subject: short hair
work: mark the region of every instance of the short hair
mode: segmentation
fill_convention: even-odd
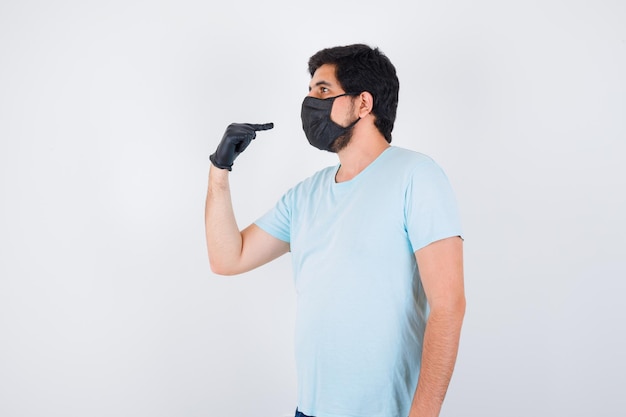
[[[343,89],[347,92],[361,92],[366,91],[372,94],[374,102],[372,112],[375,116],[375,126],[390,144],[392,137],[392,132],[396,116],[399,92],[399,81],[397,77],[395,68],[387,56],[378,49],[364,44],[353,44],[323,49],[311,56],[308,63],[308,69],[311,77],[321,65],[330,64],[335,66],[335,75]]]

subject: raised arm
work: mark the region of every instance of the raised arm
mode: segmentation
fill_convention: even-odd
[[[438,417],[454,369],[465,308],[462,238],[452,237],[431,244],[415,252],[421,279],[430,308],[430,312],[425,331],[420,374],[409,417]]]
[[[270,129],[272,124],[257,125],[253,124],[231,124],[227,129],[215,153],[211,155],[210,159],[212,163],[209,174],[209,180],[205,210],[205,225],[208,255],[212,271],[221,275],[234,275],[248,271],[275,259],[289,250],[289,244],[272,236],[253,224],[241,232],[238,227],[233,210],[228,176],[233,164],[234,159],[245,149],[256,135],[255,131]]]

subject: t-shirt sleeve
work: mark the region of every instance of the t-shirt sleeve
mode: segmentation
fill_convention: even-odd
[[[460,217],[455,196],[448,178],[442,169],[430,159],[419,164],[413,172],[406,191],[405,210],[405,222],[408,236],[414,252],[435,241],[454,236],[462,236],[462,231]]]
[[[255,221],[255,224],[262,229],[278,239],[290,243],[291,218],[293,195],[293,190],[290,190],[280,198],[274,207],[267,212],[261,217]]]

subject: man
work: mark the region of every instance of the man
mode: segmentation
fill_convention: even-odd
[[[465,307],[461,229],[454,196],[445,174],[432,159],[422,154],[390,145],[398,99],[399,84],[394,66],[381,51],[359,44],[323,49],[309,59],[310,91],[302,105],[302,127],[311,146],[338,154],[339,164],[319,171],[290,189],[275,207],[241,232],[237,227],[231,203],[228,174],[237,155],[245,149],[259,130],[271,129],[274,125],[232,124],[227,129],[211,160],[206,207],[206,230],[208,254],[213,272],[226,275],[244,273],[291,251],[298,304],[295,341],[298,382],[297,416],[334,417],[421,417],[438,416],[453,371]]]

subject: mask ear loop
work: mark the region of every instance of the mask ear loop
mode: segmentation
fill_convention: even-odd
[[[362,94],[359,92],[347,92],[336,96],[327,98],[326,100],[333,100],[340,97],[347,96],[356,96]]]
[[[334,100],[337,98],[345,96],[356,96],[362,94],[360,93],[352,92],[348,92],[336,96],[327,98],[322,100],[332,100],[334,105]],[[331,119],[330,121],[337,126],[343,129],[349,129],[353,127],[357,124],[356,123],[360,121],[361,119],[359,116],[355,121],[348,125],[348,126],[344,127],[338,124]],[[332,110],[332,105],[331,108]]]
[[[361,119],[359,116],[356,120],[346,127],[344,128],[349,129],[355,126]]]

